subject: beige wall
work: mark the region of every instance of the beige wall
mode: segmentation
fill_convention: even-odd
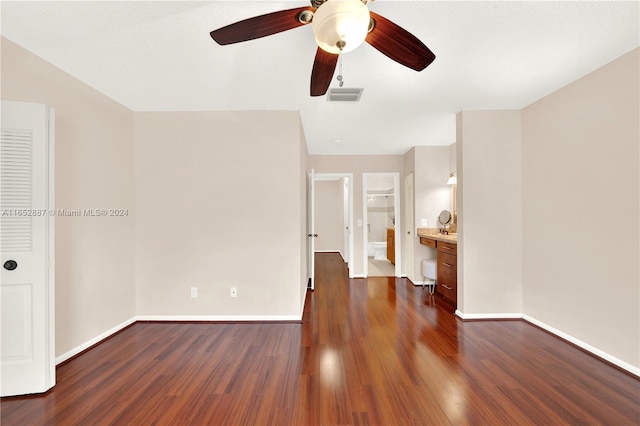
[[[437,219],[441,211],[446,209],[452,211],[451,198],[451,187],[446,184],[449,176],[449,147],[424,147],[420,146],[413,149],[414,164],[414,221],[416,228],[421,227],[421,219],[427,219],[427,227],[434,228],[438,227]],[[436,255],[435,250],[420,244],[415,229],[412,233],[412,238],[414,253],[413,269],[407,272],[407,276],[414,281],[422,282],[421,263],[422,259],[434,259]]]
[[[302,250],[300,232],[303,227],[302,178],[301,126],[299,112],[242,112],[189,112],[137,113],[135,137],[136,171],[136,254],[137,312],[143,316],[165,315],[188,316],[229,316],[281,318],[293,319],[300,316],[302,264],[306,252]],[[198,298],[190,298],[190,287],[198,287]],[[230,287],[238,287],[238,298],[230,298]]]
[[[449,151],[448,147],[415,147],[415,169],[414,173],[415,185],[415,220],[419,228],[421,224],[421,219],[427,219],[427,227],[438,227],[437,219],[441,211],[445,209],[451,210],[451,187],[446,184],[449,177]]]
[[[449,177],[453,173],[457,173],[457,145],[458,144],[454,143],[449,146]],[[452,210],[451,210],[456,216],[456,217],[453,219],[457,221],[457,186],[451,186],[450,193],[450,203]]]
[[[344,183],[342,179],[317,181],[316,180],[314,190],[314,229],[318,236],[315,242],[315,251],[338,251],[345,259],[344,236]]]
[[[636,50],[519,111],[464,111],[458,114],[456,151],[458,180],[459,222],[458,249],[459,311],[470,317],[494,316],[520,312],[529,320],[557,333],[632,371],[638,371],[640,356],[640,118],[640,50]]]
[[[362,276],[363,272],[363,255],[362,240],[363,242],[362,226],[357,226],[357,219],[363,219],[363,200],[362,177],[362,173],[387,172],[398,172],[402,177],[403,160],[403,156],[399,155],[372,155],[368,156],[352,155],[310,155],[309,169],[314,169],[316,173],[353,173],[354,219],[354,232],[352,235],[354,246],[353,272],[355,276]],[[404,218],[402,210],[399,217]],[[402,206],[403,202],[401,197],[400,204]]]
[[[639,262],[640,219],[639,100],[639,48],[527,107],[522,110],[523,139],[524,249],[524,313],[634,366],[640,367],[640,285]]]
[[[456,143],[454,143],[449,146],[449,173],[454,172],[456,172],[457,168],[457,147]]]
[[[521,174],[522,152],[520,111],[464,111],[458,114],[457,156],[458,162],[458,310],[466,315],[522,314],[522,185]]]
[[[2,99],[44,103],[54,108],[56,117],[56,177],[56,208],[64,209],[125,208],[130,212],[127,217],[56,217],[56,356],[63,354],[135,316],[134,229],[134,154],[133,150],[134,118],[132,112],[91,88],[2,37]]]

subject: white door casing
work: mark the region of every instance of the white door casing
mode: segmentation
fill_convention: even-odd
[[[404,235],[405,239],[404,249],[405,255],[405,273],[407,277],[415,283],[415,279],[414,275],[415,271],[414,262],[414,243],[415,237],[414,233],[416,228],[414,222],[414,191],[413,187],[414,181],[414,175],[412,171],[405,178],[405,227],[406,231]]]
[[[346,201],[344,206],[345,208],[346,232],[345,249],[347,253],[347,258],[348,274],[349,278],[354,278],[354,265],[353,267],[354,252],[353,229],[354,231],[353,204],[354,200],[353,193],[353,181],[354,183],[353,174],[349,173],[344,175],[346,185],[345,190],[346,194],[345,195]]]
[[[2,101],[2,124],[0,150],[0,312],[1,319],[0,370],[0,396],[18,395],[44,392],[55,385],[54,274],[54,140],[53,136],[54,122],[53,110],[42,104]]]

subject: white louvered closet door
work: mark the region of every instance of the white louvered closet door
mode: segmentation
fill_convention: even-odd
[[[0,144],[0,299],[1,333],[0,338],[1,396],[17,395],[44,392],[55,384],[53,293],[53,199],[52,111],[44,105],[27,103],[2,101]]]

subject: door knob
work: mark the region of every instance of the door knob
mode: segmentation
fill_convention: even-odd
[[[7,270],[11,271],[16,269],[18,265],[16,261],[12,260],[9,260],[4,263],[3,267]]]

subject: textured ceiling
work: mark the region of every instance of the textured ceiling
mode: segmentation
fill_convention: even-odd
[[[640,45],[640,2],[566,2],[404,1],[380,0],[369,3],[370,9],[390,19],[422,40],[438,56],[433,64],[419,74],[392,61],[367,44],[343,56],[344,87],[365,87],[360,103],[328,103],[325,97],[309,97],[309,79],[316,48],[311,28],[306,26],[261,39],[222,47],[210,39],[209,31],[247,17],[310,4],[303,1],[136,1],[1,2],[1,34],[135,111],[210,110],[300,110],[311,154],[401,154],[414,145],[448,145],[455,142],[455,114],[462,109],[500,109],[521,108],[605,64]]]

